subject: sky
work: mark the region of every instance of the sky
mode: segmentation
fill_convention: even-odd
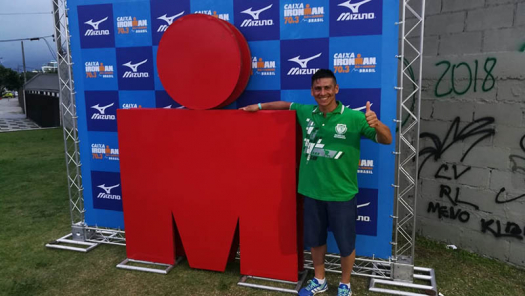
[[[0,0],[0,40],[40,37],[54,35],[54,22],[52,13],[52,0]],[[33,41],[23,41],[27,71],[31,71],[35,69],[41,69],[42,65],[54,59],[50,52],[49,48],[43,40]],[[6,67],[22,71],[23,67],[21,45],[20,41],[12,42],[0,42],[0,63]],[[47,40],[53,50],[56,54],[56,44],[50,36]],[[45,14],[28,14],[30,13],[47,13]]]

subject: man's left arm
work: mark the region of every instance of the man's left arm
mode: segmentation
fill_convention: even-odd
[[[365,115],[368,125],[376,130],[377,140],[378,143],[385,144],[391,144],[392,140],[392,137],[390,129],[378,119],[376,113],[370,109],[370,102],[367,102]]]

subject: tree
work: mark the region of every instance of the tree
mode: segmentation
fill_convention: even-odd
[[[5,89],[12,90],[18,90],[23,84],[23,80],[19,74],[15,71],[9,68],[5,68],[4,66],[0,65],[0,95],[2,95]]]

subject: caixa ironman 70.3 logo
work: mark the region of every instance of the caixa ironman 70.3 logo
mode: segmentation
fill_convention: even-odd
[[[146,19],[139,19],[138,20],[136,16],[121,16],[117,17],[117,34],[126,34],[135,33],[139,34],[148,32],[148,20]]]
[[[341,53],[335,53],[333,57],[334,73],[347,73],[351,72],[366,73],[376,73],[376,68],[377,62],[375,56],[364,56],[360,53],[348,52]]]
[[[306,89],[310,87],[310,80],[312,75],[321,68],[328,68],[328,39],[303,39],[301,40],[285,40],[281,41],[281,66],[282,88],[285,89]]]
[[[276,75],[275,70],[276,72],[276,62],[274,61],[265,60],[261,57],[252,56],[252,70],[251,74],[254,75],[270,76],[274,76]]]
[[[88,61],[84,63],[85,68],[86,78],[92,79],[97,78],[114,78],[114,69],[113,65],[107,64],[102,63],[104,62],[94,61]]]
[[[230,21],[230,14],[228,13],[222,13],[215,10],[205,9],[207,10],[198,10],[194,11],[194,13],[199,14],[204,14],[208,15],[221,19],[225,21]]]
[[[118,161],[119,159],[119,149],[117,148],[112,148],[108,145],[103,143],[92,143],[91,146],[92,158],[96,160],[107,160]]]
[[[320,22],[324,22],[324,18],[325,12],[324,6],[313,6],[313,8],[310,4],[300,3],[287,3],[283,5],[284,24],[297,24],[301,22],[314,23]]]
[[[330,36],[363,35],[378,35],[382,33],[382,4],[383,0],[335,0],[330,2]]]
[[[98,5],[79,6],[77,7],[81,46],[83,48],[93,48],[114,47],[115,43],[114,39],[113,16],[112,5],[108,4]]]

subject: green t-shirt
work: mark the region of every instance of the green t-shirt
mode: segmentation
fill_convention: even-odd
[[[341,102],[337,101],[338,105],[333,112],[327,113],[325,118],[316,105],[304,105],[296,103],[291,103],[290,110],[295,110],[303,133],[303,141],[299,175],[299,184],[298,193],[312,198],[327,201],[349,201],[358,193],[357,173],[360,157],[360,140],[362,135],[372,140],[376,141],[376,130],[370,127],[367,122],[364,113],[347,108]]]

